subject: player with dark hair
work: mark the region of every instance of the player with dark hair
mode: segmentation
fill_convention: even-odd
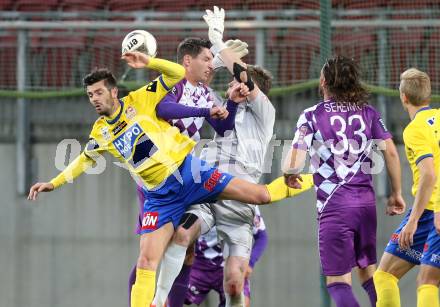
[[[86,91],[90,102],[101,116],[96,121],[91,132],[89,141],[83,153],[76,159],[61,173],[49,182],[38,182],[31,187],[28,199],[35,200],[40,192],[49,192],[74,179],[94,164],[95,160],[104,152],[108,152],[122,162],[132,174],[140,179],[146,188],[146,201],[144,205],[145,225],[140,241],[140,251],[137,264],[136,281],[131,292],[132,307],[147,307],[154,297],[156,270],[165,249],[184,212],[190,204],[209,202],[218,199],[233,199],[249,203],[264,204],[279,200],[290,195],[291,191],[285,186],[276,181],[268,185],[258,185],[232,176],[208,165],[190,154],[195,144],[191,139],[181,134],[177,128],[170,126],[168,122],[156,116],[156,106],[166,94],[184,75],[184,68],[178,64],[148,56],[138,52],[127,52],[122,57],[132,68],[142,68],[146,67],[160,71],[162,75],[145,86],[118,100],[117,86],[106,85],[106,79],[96,78],[97,71],[85,78]],[[243,102],[249,94],[249,89],[243,84],[239,84],[231,89],[230,99],[236,102]]]
[[[287,184],[292,187],[297,186],[300,172],[304,166],[308,150],[310,157],[310,166],[314,178],[317,201],[319,233],[319,253],[323,273],[326,277],[327,287],[330,295],[338,307],[344,306],[351,307],[360,306],[351,289],[351,272],[353,267],[358,267],[359,278],[370,299],[372,307],[376,302],[376,295],[372,276],[375,270],[376,258],[376,202],[371,175],[377,165],[383,165],[377,160],[381,158],[373,149],[377,145],[384,149],[384,157],[391,183],[392,192],[386,211],[390,215],[403,213],[404,201],[401,195],[401,172],[398,153],[389,133],[384,124],[379,113],[368,103],[368,94],[361,84],[359,68],[353,59],[338,56],[327,60],[321,71],[319,88],[324,100],[303,111],[298,120],[292,146],[283,168]]]
[[[156,107],[156,112],[158,117],[163,119],[173,126],[178,128],[181,134],[188,136],[195,142],[200,142],[200,132],[205,120],[211,125],[218,134],[222,135],[227,131],[233,129],[237,104],[231,100],[227,101],[226,106],[215,104],[215,100],[211,89],[206,85],[211,77],[213,72],[213,56],[210,50],[211,44],[209,40],[195,37],[189,37],[180,42],[177,48],[177,58],[179,62],[185,69],[185,77],[174,86],[171,90],[159,103]],[[144,212],[144,203],[146,199],[146,192],[142,185],[138,185],[139,215],[136,233],[141,235],[146,225],[148,213]],[[136,266],[133,267],[129,279],[129,293],[136,279]],[[247,48],[246,52],[237,54],[240,57],[247,53]],[[234,46],[237,47],[238,40]],[[234,53],[236,49],[231,49]]]
[[[224,11],[214,7],[214,12],[207,11],[216,22],[212,23],[205,18],[209,26],[209,34],[213,47],[214,54],[219,54],[224,64],[234,75],[234,79],[230,83],[226,95],[229,99],[232,89],[240,84],[245,84],[250,89],[250,93],[246,101],[241,103],[238,108],[234,129],[225,135],[216,135],[213,141],[206,146],[202,152],[201,157],[209,163],[217,165],[218,169],[232,174],[247,181],[257,183],[262,174],[263,164],[266,151],[273,134],[273,129],[275,118],[275,110],[266,95],[270,88],[272,77],[269,72],[261,68],[253,66],[248,66],[227,49],[222,40],[223,33]],[[252,248],[252,229],[255,213],[255,206],[247,202],[221,200],[211,204],[194,205],[185,213],[182,224],[177,229],[172,241],[168,247],[162,263],[163,267],[158,278],[158,289],[156,293],[153,306],[163,306],[174,281],[180,271],[186,255],[186,248],[191,246],[192,242],[202,234],[206,233],[215,225],[222,248],[222,252],[225,259],[224,276],[224,291],[226,299],[226,306],[243,306],[244,302],[243,291],[244,277],[250,257]],[[309,174],[304,179],[304,186],[293,193],[298,194],[314,186]],[[217,36],[217,40],[211,36],[214,31]],[[266,93],[259,88],[259,81]],[[279,178],[278,182],[282,182],[283,178]],[[200,304],[200,298],[195,301]]]

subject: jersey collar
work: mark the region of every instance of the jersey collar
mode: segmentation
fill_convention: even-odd
[[[118,113],[115,118],[111,119],[112,118],[107,119],[106,117],[106,122],[111,125],[115,123],[119,120],[123,110],[124,104],[122,100],[119,100],[120,106],[120,108]]]
[[[415,113],[414,118],[416,117],[416,116],[419,112],[431,109],[431,107],[430,106],[426,106],[426,107],[421,108]]]

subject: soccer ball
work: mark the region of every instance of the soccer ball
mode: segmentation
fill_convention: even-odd
[[[150,56],[151,57],[155,57],[157,52],[157,44],[156,40],[154,36],[148,32],[144,30],[134,30],[126,35],[122,43],[122,54],[131,51],[136,51],[141,52]]]

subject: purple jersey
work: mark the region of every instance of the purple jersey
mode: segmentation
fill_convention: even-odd
[[[216,227],[215,226],[210,229],[210,231],[203,235],[196,241],[195,252],[195,260],[193,265],[193,269],[204,270],[215,270],[219,267],[223,267],[224,262],[221,245],[218,243]]]
[[[170,92],[165,96],[164,100],[169,100],[189,107],[206,108],[211,108],[214,103],[214,98],[208,87],[200,83],[196,86],[193,85],[185,79],[176,84]],[[191,117],[189,118],[173,119],[169,121],[172,126],[178,127],[181,133],[191,138],[196,142],[200,141],[200,129],[201,129],[206,118],[202,117]]]
[[[314,175],[315,188],[317,193],[317,202],[318,212],[322,212],[325,207],[332,210],[348,207],[357,207],[375,204],[375,197],[371,175],[375,170],[371,160],[375,153],[374,148],[378,140],[384,140],[392,137],[387,130],[379,113],[370,105],[359,106],[351,103],[339,103],[331,100],[327,100],[303,111],[298,120],[295,135],[292,145],[296,149],[309,150],[311,171]]]

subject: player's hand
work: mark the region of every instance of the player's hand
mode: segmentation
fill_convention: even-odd
[[[240,59],[249,53],[248,49],[248,44],[238,39],[234,39],[236,40],[227,40],[225,44],[231,53],[235,54],[235,58],[236,57]],[[224,62],[220,54],[221,53],[216,53],[213,59],[213,69],[216,70],[225,66]],[[214,48],[211,48],[213,53],[214,53]]]
[[[401,194],[397,194],[399,195],[391,195],[388,199],[386,209],[386,214],[391,216],[395,215],[399,215],[405,212],[406,206],[405,202]]]
[[[436,212],[434,215],[434,223],[437,233],[440,234],[440,212]]]
[[[244,276],[245,279],[249,279],[253,272],[253,268],[249,265],[248,264],[247,269]]]
[[[144,68],[149,62],[149,56],[141,52],[135,51],[131,52],[128,52],[124,53],[121,57],[122,60],[125,60],[128,65],[133,68]]]
[[[229,114],[228,110],[226,108],[217,106],[213,106],[210,110],[210,117],[214,119],[218,119],[223,120],[227,118]]]
[[[54,187],[52,183],[48,182],[39,182],[35,184],[31,187],[27,200],[36,200],[37,196],[40,192],[49,192],[54,190]]]
[[[237,83],[232,86],[231,91],[229,94],[229,99],[237,103],[240,103],[245,101],[247,96],[250,94],[249,88],[243,83]]]
[[[409,249],[410,247],[413,243],[413,236],[417,229],[417,221],[409,220],[408,220],[407,224],[404,226],[400,234],[398,239],[399,247],[402,249]]]
[[[206,15],[203,16],[203,17],[209,28],[208,37],[212,44],[215,44],[223,41],[224,23],[225,13],[224,9],[220,9],[216,6],[214,6],[214,11],[208,10],[206,10]]]
[[[301,175],[297,174],[284,174],[285,183],[288,187],[296,189],[300,189],[302,187],[300,182],[302,182],[303,181]]]

